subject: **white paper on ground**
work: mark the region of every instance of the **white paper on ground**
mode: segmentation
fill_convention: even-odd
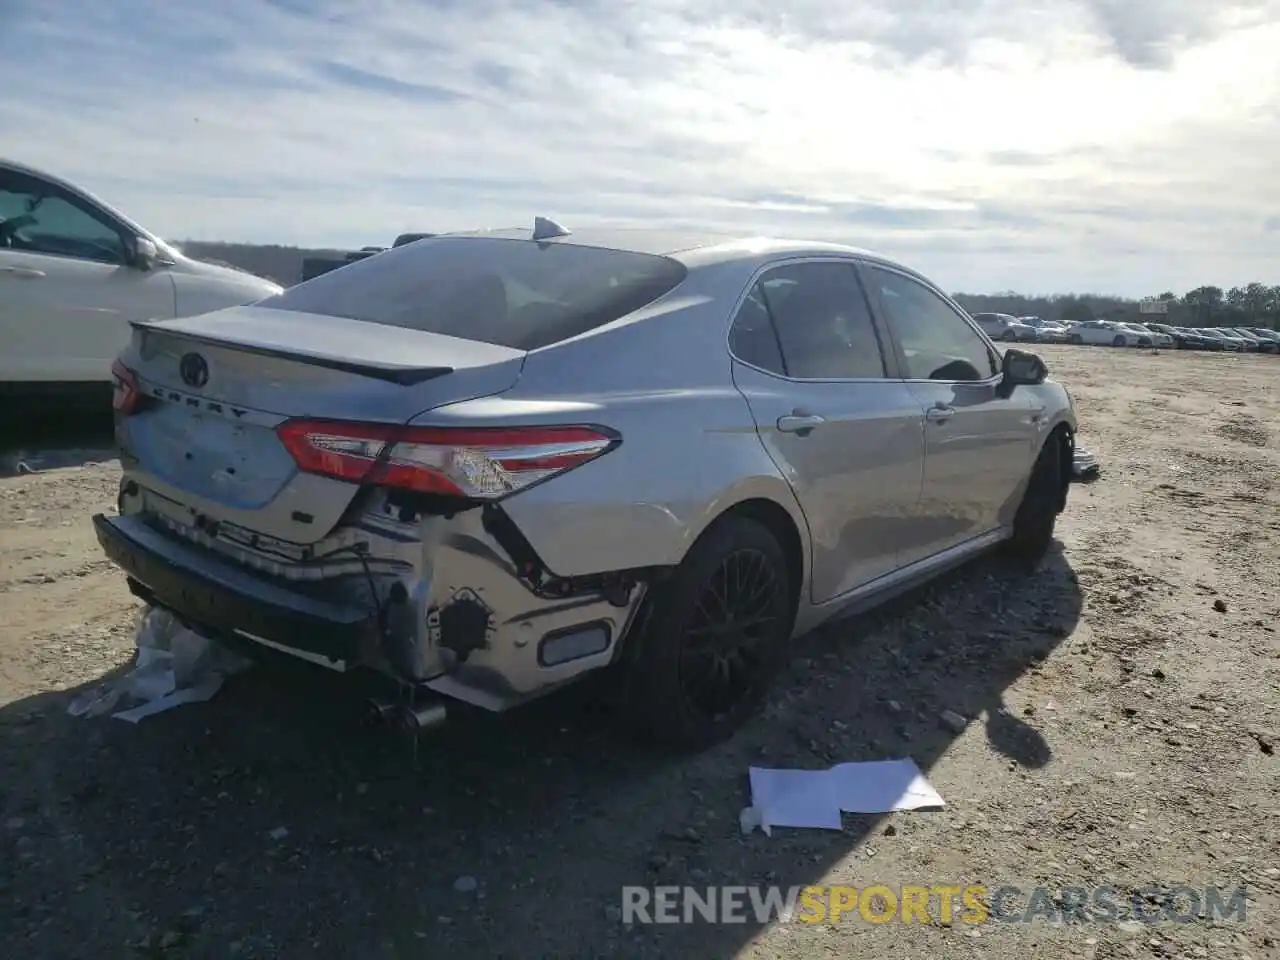
[[[941,797],[925,779],[912,758],[840,764],[825,770],[784,770],[752,767],[748,770],[753,804],[739,815],[744,834],[759,826],[769,836],[773,826],[840,830],[842,812],[871,814],[945,806]]]
[[[760,826],[808,827],[841,830],[841,810],[832,770],[793,770],[750,767],[749,774],[753,806],[760,810]]]
[[[250,663],[211,639],[185,627],[164,609],[148,608],[139,619],[135,639],[137,654],[133,670],[110,683],[83,693],[68,706],[68,713],[74,716],[98,716],[114,711],[122,699],[137,705],[115,712],[112,716],[135,724],[144,718],[186,703],[207,701],[219,691],[225,678],[247,667]]]
[[[156,699],[148,701],[131,709],[114,713],[113,717],[135,724],[144,718],[186,703],[203,702],[213,697],[222,686],[223,677],[219,675],[212,675],[194,686],[175,690]]]

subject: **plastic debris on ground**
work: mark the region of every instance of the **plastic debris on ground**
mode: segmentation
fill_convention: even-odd
[[[1101,467],[1098,457],[1093,453],[1085,448],[1077,447],[1074,451],[1072,467],[1073,479],[1079,482],[1090,482],[1099,476]]]
[[[740,811],[740,826],[744,836],[759,828],[771,837],[773,827],[793,827],[841,830],[841,812],[868,814],[945,807],[942,798],[925,779],[914,761],[908,759],[846,763],[823,770],[786,770],[751,767],[749,771],[752,805]]]
[[[107,714],[132,723],[183,704],[207,701],[218,692],[226,678],[247,668],[251,662],[211,639],[186,627],[167,610],[148,606],[140,616],[136,632],[137,655],[133,669],[127,674],[82,693],[67,708],[71,716],[95,717]]]

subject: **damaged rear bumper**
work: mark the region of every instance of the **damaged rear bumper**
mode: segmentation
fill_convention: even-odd
[[[131,592],[148,604],[166,608],[187,621],[284,650],[333,669],[344,670],[377,638],[376,620],[368,608],[310,597],[271,583],[172,540],[137,518],[94,515],[92,520],[98,540],[106,556],[126,573]]]
[[[284,555],[304,546],[272,542],[274,560],[252,552],[228,533],[211,534],[181,523],[182,506],[127,480],[117,516],[96,515],[92,520],[104,553],[128,575],[131,591],[146,602],[171,610],[189,623],[240,641],[253,642],[339,671],[367,667],[398,684],[464,701],[488,710],[504,710],[612,663],[641,603],[646,585],[634,578],[536,578],[533,584],[523,570],[540,565],[477,508],[446,517],[421,515],[407,520],[377,501],[307,550],[317,555],[313,561]]]

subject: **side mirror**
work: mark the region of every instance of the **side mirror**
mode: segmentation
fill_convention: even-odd
[[[1003,353],[1001,391],[1006,397],[1017,385],[1037,385],[1044,382],[1048,375],[1047,366],[1038,355],[1025,351],[1010,348]]]
[[[130,265],[139,270],[148,271],[154,268],[159,258],[159,253],[154,243],[147,237],[134,237],[130,246]]]

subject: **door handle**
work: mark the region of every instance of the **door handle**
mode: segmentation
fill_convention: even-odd
[[[34,279],[46,277],[46,272],[32,268],[18,267],[1,267],[0,273],[3,273],[26,279]]]
[[[793,415],[780,417],[777,421],[777,427],[780,432],[795,433],[801,435],[805,435],[818,426],[825,423],[825,419],[818,415],[793,414]]]
[[[936,422],[944,422],[950,419],[955,413],[955,408],[942,404],[938,404],[926,410],[926,417],[929,421]]]

